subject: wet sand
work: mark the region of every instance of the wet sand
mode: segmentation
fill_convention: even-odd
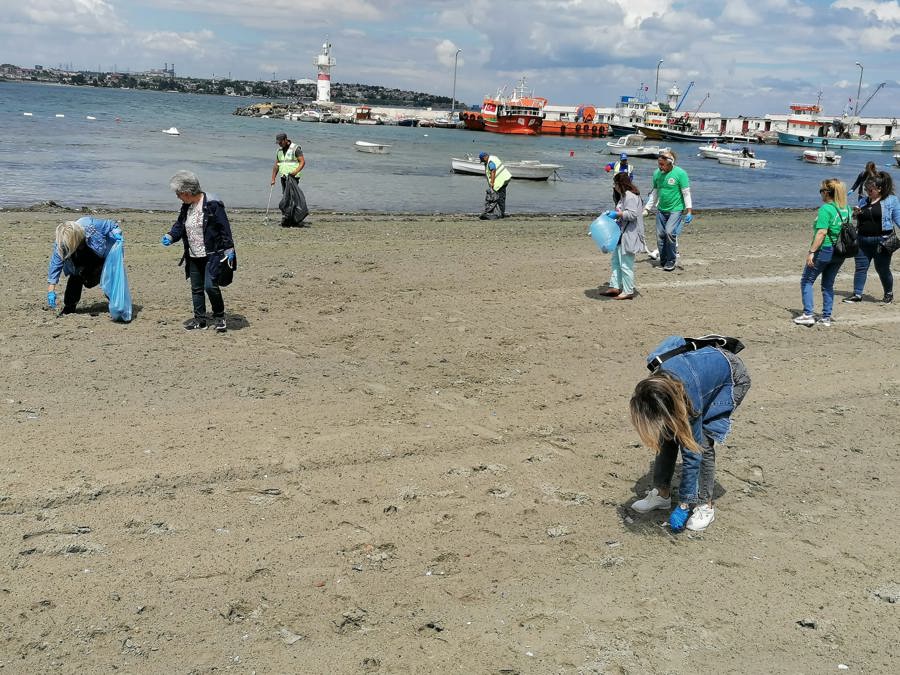
[[[545,216],[483,222],[467,217],[313,214],[309,230],[265,227],[261,211],[231,211],[241,268],[225,295],[230,331],[186,333],[180,325],[190,314],[190,291],[177,262],[181,248],[158,245],[175,212],[112,213],[123,218],[135,318],[128,326],[110,322],[99,289],[85,291],[81,312],[63,318],[41,308],[54,224],[73,215],[39,209],[0,213],[2,416],[0,664],[5,672],[589,673],[832,672],[889,673],[898,663],[898,430],[900,310],[885,304],[873,269],[862,305],[839,304],[851,290],[850,263],[840,272],[834,326],[801,328],[790,321],[800,311],[799,276],[810,237],[812,211],[701,213],[681,239],[681,268],[666,274],[639,257],[635,301],[604,299],[610,264],[585,234],[589,217]],[[648,487],[651,453],[639,445],[626,413],[633,384],[645,374],[643,355],[665,335],[709,332],[741,336],[753,386],[718,457],[717,519],[706,533],[671,535],[663,511],[641,517],[626,507]]]

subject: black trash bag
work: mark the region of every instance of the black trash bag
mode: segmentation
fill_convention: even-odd
[[[282,213],[281,227],[303,227],[303,220],[308,216],[309,212],[306,201],[305,196],[300,188],[297,181],[287,178],[282,200],[279,203],[279,208]]]
[[[497,219],[502,218],[502,215],[500,207],[500,193],[490,188],[487,188],[485,198],[484,210],[481,216],[481,219]]]

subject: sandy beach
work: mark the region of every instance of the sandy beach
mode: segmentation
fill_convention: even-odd
[[[3,672],[298,673],[763,673],[896,673],[900,614],[898,442],[900,306],[885,304],[873,269],[861,305],[839,303],[851,290],[852,261],[840,271],[834,326],[801,328],[790,321],[800,310],[799,280],[815,211],[700,212],[681,240],[681,267],[667,274],[639,256],[635,301],[602,298],[610,263],[586,235],[586,216],[513,217],[495,223],[457,216],[311,214],[309,230],[266,226],[260,211],[230,211],[241,268],[225,295],[229,332],[184,332],[191,296],[174,248],[158,245],[176,215],[172,212],[103,213],[122,220],[136,318],[128,325],[110,322],[100,289],[86,290],[79,313],[63,317],[44,310],[47,264],[55,224],[81,215],[51,208],[0,213],[2,403],[0,519],[0,668]],[[642,517],[626,507],[648,488],[651,453],[640,445],[626,413],[633,385],[646,374],[644,356],[662,337],[710,332],[739,336],[754,384],[717,459],[717,519],[706,533],[672,535],[662,510]]]

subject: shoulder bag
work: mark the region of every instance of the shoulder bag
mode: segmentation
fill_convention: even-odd
[[[836,240],[829,232],[832,242],[835,255],[845,258],[855,256],[859,249],[858,236],[858,230],[856,226],[850,219],[844,220],[837,207],[835,206],[836,215],[840,219],[841,225],[840,232]]]

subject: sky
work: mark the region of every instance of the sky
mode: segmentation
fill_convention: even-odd
[[[826,114],[851,112],[857,101],[861,107],[882,81],[886,84],[863,109],[866,116],[893,117],[900,114],[900,1],[891,0],[451,0],[0,0],[4,20],[0,26],[0,62],[25,66],[70,64],[74,69],[137,72],[174,63],[178,75],[248,79],[315,79],[314,59],[327,39],[337,63],[331,74],[334,82],[373,84],[452,96],[456,61],[456,99],[471,105],[526,76],[529,90],[557,105],[612,106],[623,95],[643,93],[653,100],[658,84],[659,98],[675,83],[685,93],[683,110],[751,115],[787,112],[788,104],[821,102]]]

